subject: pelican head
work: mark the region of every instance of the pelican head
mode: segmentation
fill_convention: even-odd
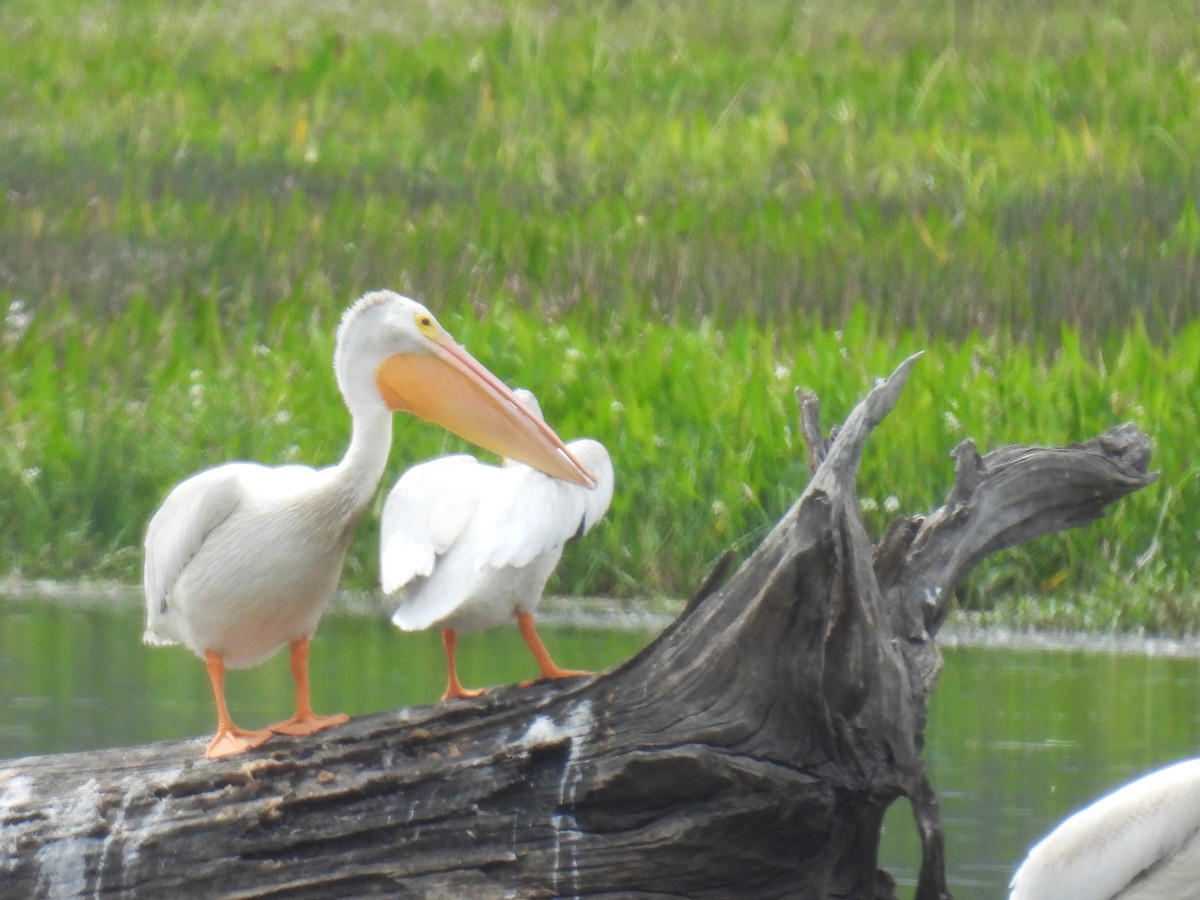
[[[596,481],[541,418],[529,411],[507,387],[452,338],[424,305],[390,291],[378,291],[366,294],[346,312],[338,329],[334,363],[339,385],[349,404],[371,402],[384,404],[389,410],[409,413],[439,425],[469,441],[505,457],[515,459],[552,476],[590,488]]]

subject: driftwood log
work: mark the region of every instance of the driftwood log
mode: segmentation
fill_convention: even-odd
[[[891,897],[894,881],[876,865],[883,813],[901,795],[911,801],[923,848],[917,897],[946,897],[942,822],[921,758],[928,699],[942,665],[934,637],[950,608],[953,587],[982,557],[1011,545],[1098,518],[1105,505],[1151,482],[1148,438],[1130,424],[1073,447],[1007,448],[979,457],[969,442],[956,449],[956,483],[945,505],[926,518],[901,518],[874,547],[860,518],[855,479],[865,439],[896,401],[916,356],[869,392],[830,441],[821,436],[816,397],[802,396],[802,426],[816,471],[811,483],[749,560],[725,583],[714,573],[674,623],[637,657],[597,678],[491,691],[485,698],[375,714],[310,739],[275,739],[259,751],[220,762],[202,758],[203,740],[0,762],[0,896],[31,896],[488,897]]]

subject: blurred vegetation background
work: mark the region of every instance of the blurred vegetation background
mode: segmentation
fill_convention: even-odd
[[[1132,418],[1154,438],[1159,483],[1113,507],[1107,521],[990,559],[961,591],[962,604],[987,622],[1180,633],[1200,627],[1198,470],[1200,183],[1200,21],[1187,0],[795,3],[570,2],[272,3],[9,0],[0,7],[0,438],[0,577],[137,581],[143,526],[170,486],[195,470],[235,458],[328,465],[344,451],[350,424],[331,377],[332,331],[343,308],[364,291],[387,286],[424,300],[458,339],[508,383],[533,388],[563,437],[594,436],[610,446],[618,472],[617,496],[606,525],[569,550],[551,590],[632,598],[685,596],[723,548],[750,551],[807,482],[792,389],[817,390],[828,426],[910,351],[926,350],[898,407],[870,443],[860,486],[869,525],[938,506],[951,483],[950,449],[968,435],[985,451],[1006,443],[1070,443]],[[463,445],[425,424],[401,421],[382,491],[411,463]],[[377,584],[376,509],[353,544],[343,584],[361,590]]]

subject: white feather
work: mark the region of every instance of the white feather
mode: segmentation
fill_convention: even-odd
[[[462,456],[441,458],[416,466],[403,475],[385,501],[381,531],[381,582],[387,594],[403,592],[392,621],[407,631],[436,626],[466,631],[495,627],[535,608],[568,540],[591,529],[611,504],[614,478],[611,460],[601,443],[582,439],[566,445],[599,482],[590,490],[546,475],[523,465],[493,466]]]
[[[147,643],[183,643],[199,656],[211,649],[219,652],[228,667],[255,666],[285,643],[312,635],[324,604],[336,586],[357,510],[354,492],[338,479],[335,467],[320,470],[299,466],[272,468],[251,463],[232,463],[197,473],[173,489],[148,526],[145,544],[144,583],[147,617]]]
[[[1106,900],[1110,898],[1200,898],[1200,759],[1190,759],[1150,773],[1112,792],[1069,817],[1031,849],[1011,881],[1010,900],[1032,900],[1066,898],[1073,900]]]
[[[384,591],[390,594],[417,578],[431,575],[437,557],[447,551],[459,537],[470,521],[484,492],[487,479],[486,468],[470,455],[462,454],[438,458],[412,467],[403,474],[389,494],[382,512],[381,582]]]
[[[202,471],[183,481],[173,489],[149,523],[146,536],[143,581],[148,623],[143,640],[153,644],[172,644],[180,641],[175,614],[168,600],[181,573],[199,550],[208,534],[233,512],[241,496],[241,484],[234,466],[230,465]]]

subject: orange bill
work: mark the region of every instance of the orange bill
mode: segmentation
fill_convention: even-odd
[[[549,475],[590,488],[595,486],[595,478],[578,462],[551,428],[522,405],[509,388],[451,338],[440,340],[434,353],[402,354],[391,356],[377,370],[376,379],[380,394],[391,409],[408,412],[445,428],[463,438],[502,456],[517,460]]]

